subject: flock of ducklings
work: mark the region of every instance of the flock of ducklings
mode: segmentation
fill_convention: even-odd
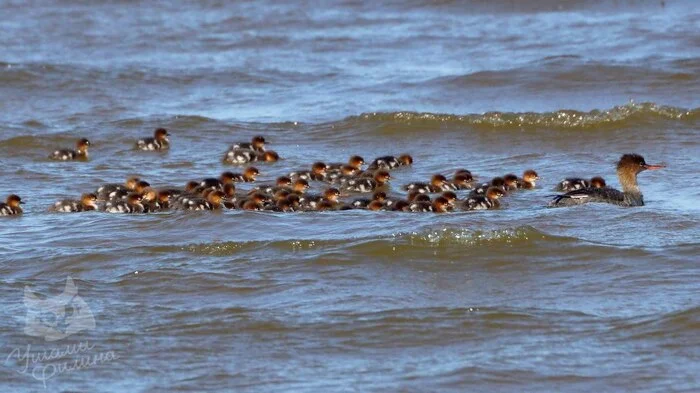
[[[276,179],[275,184],[257,184],[256,179],[260,172],[253,166],[249,166],[240,173],[225,171],[217,178],[208,178],[189,182],[182,188],[175,187],[156,189],[142,179],[131,177],[123,184],[105,184],[75,200],[68,199],[56,202],[48,210],[55,212],[78,212],[96,210],[112,213],[147,213],[174,210],[206,210],[233,209],[282,212],[363,209],[375,211],[428,212],[440,213],[455,210],[482,210],[499,208],[499,198],[521,189],[533,189],[539,177],[533,169],[526,170],[521,178],[511,173],[479,184],[468,169],[458,169],[450,179],[441,174],[434,174],[429,182],[410,183],[401,188],[408,193],[404,198],[389,195],[390,172],[396,168],[413,165],[413,158],[408,154],[397,156],[376,157],[364,170],[365,160],[357,155],[350,157],[347,163],[313,163],[310,168],[289,173]],[[248,143],[234,143],[222,158],[224,164],[243,165],[255,162],[276,162],[280,155],[267,149],[264,137],[256,136]],[[153,137],[137,140],[135,149],[146,151],[168,150],[170,146],[168,130],[157,128]],[[87,139],[79,139],[75,150],[55,150],[48,158],[55,160],[87,160],[90,143]],[[597,177],[590,180],[578,179],[566,179],[557,186],[558,191],[569,191],[589,187],[605,187],[605,180]],[[0,206],[0,216],[22,214],[22,199],[13,193]],[[237,190],[236,183],[253,183],[252,189],[242,193]],[[323,191],[317,194],[308,192],[312,183],[323,184]],[[460,199],[456,191],[468,190],[466,197]]]

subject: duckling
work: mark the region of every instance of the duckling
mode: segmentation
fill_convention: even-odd
[[[223,158],[223,162],[229,164],[244,164],[255,161],[266,162],[275,162],[279,160],[279,155],[275,152],[271,150],[262,152],[248,149],[234,149],[226,152]]]
[[[529,169],[523,172],[523,179],[519,179],[517,185],[519,189],[534,189],[536,186],[536,181],[540,179],[536,171],[532,170],[533,169]]]
[[[81,212],[86,211],[97,210],[97,196],[92,193],[86,193],[81,196],[80,200],[67,200],[57,201],[54,205],[49,208],[49,211],[65,213],[70,212]]]
[[[170,135],[166,129],[162,128],[157,128],[154,132],[154,137],[150,138],[145,138],[141,139],[136,142],[136,149],[144,151],[154,151],[167,150],[170,146],[170,142],[168,138]]]
[[[145,206],[141,203],[142,199],[141,194],[133,192],[127,195],[126,200],[116,200],[108,201],[104,206],[104,211],[108,213],[145,213]]]
[[[415,191],[419,193],[437,193],[443,191],[443,187],[445,187],[448,183],[446,177],[440,174],[433,175],[429,184],[425,183],[411,183],[407,185],[402,188],[406,191]]]
[[[140,181],[140,177],[130,177],[126,180],[125,184],[117,184],[115,183],[102,185],[96,189],[95,193],[97,196],[99,201],[105,201],[115,199],[114,193],[118,191],[123,192],[127,192],[134,191],[136,184]]]
[[[606,181],[601,177],[597,176],[587,180],[579,178],[568,178],[562,181],[555,186],[555,191],[566,192],[592,187],[595,188],[602,188],[606,187]]]
[[[322,162],[316,162],[312,165],[311,170],[299,170],[288,174],[288,177],[292,179],[303,179],[309,181],[313,180],[317,181],[321,181],[325,180],[327,168],[326,164]]]
[[[266,194],[274,194],[278,190],[291,187],[293,181],[289,177],[285,176],[281,176],[276,179],[276,183],[272,185],[268,184],[264,184],[254,187],[253,190],[262,192]]]
[[[191,210],[195,211],[208,210],[217,210],[221,208],[225,197],[224,191],[216,190],[208,190],[205,197],[199,198],[190,199],[185,202],[178,205],[178,209],[183,210]]]
[[[20,205],[24,203],[18,195],[12,194],[6,198],[6,203],[0,203],[0,216],[19,215],[23,214],[23,210]]]
[[[475,188],[469,193],[469,197],[484,196],[489,187],[493,187],[502,188],[505,190],[505,182],[504,178],[500,177],[494,177],[490,182],[484,183]]]
[[[389,170],[394,169],[401,166],[409,166],[413,164],[413,159],[409,154],[404,154],[398,157],[391,156],[385,156],[376,158],[369,166],[367,170],[374,171],[380,169]]]
[[[356,199],[352,201],[350,205],[354,208],[362,209],[366,209],[371,202],[376,201],[383,203],[387,200],[387,194],[382,191],[375,191],[373,194],[371,199],[365,198]]]
[[[470,197],[464,202],[463,207],[464,210],[477,210],[496,209],[500,207],[500,203],[498,199],[506,194],[502,188],[491,186],[486,191],[485,195]]]
[[[70,160],[84,160],[88,159],[88,147],[91,145],[88,139],[83,138],[77,141],[76,146],[76,150],[66,149],[59,150],[55,150],[49,157],[50,159],[55,160],[59,160],[63,161]]]
[[[382,187],[391,179],[391,175],[386,170],[380,170],[375,173],[374,178],[357,178],[348,180],[341,185],[342,190],[346,192],[358,192],[360,193],[373,192]]]
[[[265,152],[265,145],[266,141],[263,136],[255,136],[250,143],[234,143],[230,148],[230,150],[242,149],[255,151],[258,152]]]
[[[322,195],[315,194],[311,195],[307,194],[307,195],[300,196],[300,202],[302,209],[309,210],[317,210],[319,204],[324,201],[331,203],[333,205],[337,203],[340,196],[340,191],[337,189],[332,187],[325,190]]]
[[[454,175],[452,182],[449,183],[443,186],[443,190],[447,190],[446,189],[454,191],[459,190],[469,190],[474,188],[474,179],[472,175],[465,170],[467,172],[459,172]]]

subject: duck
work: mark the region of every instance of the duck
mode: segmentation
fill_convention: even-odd
[[[238,150],[236,149],[251,150],[257,152],[264,152],[266,151],[265,147],[266,141],[263,136],[254,136],[250,143],[245,142],[239,143],[233,143],[230,148],[230,150]]]
[[[349,165],[343,165],[339,171],[326,171],[325,181],[332,184],[340,184],[352,178],[360,177],[364,173],[368,173],[356,168]],[[369,172],[370,174],[373,172]]]
[[[470,190],[474,188],[474,179],[472,175],[469,171],[463,170],[464,172],[458,172],[453,176],[453,180],[443,186],[443,190],[447,189],[452,191],[463,190]]]
[[[92,193],[84,193],[79,200],[72,200],[68,199],[60,201],[55,202],[49,209],[49,211],[63,213],[76,212],[93,211],[98,209],[97,201],[98,199],[96,194]]]
[[[468,198],[463,204],[463,210],[485,210],[496,209],[500,207],[499,197],[500,198],[505,195],[505,191],[501,187],[490,186],[486,191],[485,195],[481,195]]]
[[[134,190],[137,183],[142,180],[138,176],[134,176],[127,178],[124,184],[119,184],[115,183],[105,184],[98,187],[94,193],[97,195],[99,201],[105,201],[110,200],[115,198],[116,192],[129,192]]]
[[[327,172],[335,171],[340,172],[343,167],[347,166],[356,170],[362,170],[362,167],[365,163],[364,159],[360,156],[354,155],[349,158],[347,163],[332,163],[327,165]]]
[[[475,188],[469,193],[469,197],[484,196],[489,187],[495,187],[503,189],[505,192],[505,179],[502,177],[494,177],[492,180],[486,183],[483,183]]]
[[[580,189],[592,187],[595,188],[602,188],[606,187],[606,183],[603,177],[597,176],[590,179],[591,180],[587,180],[580,178],[567,178],[558,183],[556,187],[555,186],[555,191],[564,192],[568,192]]]
[[[376,191],[376,189],[384,186],[391,179],[391,175],[385,170],[379,170],[375,173],[373,178],[353,178],[348,180],[342,184],[341,189],[346,192],[350,192],[367,193]]]
[[[254,187],[253,190],[261,192],[267,194],[274,194],[278,190],[290,187],[292,185],[292,181],[289,177],[285,176],[281,176],[276,179],[275,184],[264,184]]]
[[[89,139],[82,138],[76,142],[76,150],[66,149],[55,150],[54,152],[50,154],[49,158],[53,160],[67,161],[68,160],[88,160],[88,147],[91,145]]]
[[[145,138],[141,139],[136,142],[136,149],[144,151],[158,151],[165,150],[169,149],[170,145],[169,137],[170,135],[168,131],[164,128],[157,128],[154,132],[154,136],[151,138]]]
[[[445,189],[449,189],[448,182],[447,178],[440,174],[436,174],[432,176],[430,183],[411,183],[402,187],[406,191],[415,191],[419,193],[437,193],[441,192]]]
[[[104,211],[108,213],[129,213],[127,214],[144,213],[145,211],[145,207],[142,203],[142,195],[136,192],[132,192],[127,195],[126,199],[122,200],[116,200],[108,201],[104,206]]]
[[[23,210],[21,206],[24,202],[22,200],[19,196],[15,194],[10,194],[6,199],[5,203],[0,203],[0,216],[20,215],[23,214]]]
[[[330,187],[325,190],[322,194],[308,194],[300,196],[300,204],[303,210],[317,210],[320,203],[325,201],[333,205],[337,204],[340,196],[340,191],[336,188]]]
[[[383,191],[375,191],[373,194],[371,199],[367,198],[361,198],[353,200],[350,204],[353,208],[362,209],[366,209],[370,203],[374,201],[378,201],[384,204],[387,199],[387,194]]]
[[[313,180],[316,181],[324,181],[327,171],[327,165],[322,162],[315,162],[312,166],[310,170],[300,170],[289,173],[287,176],[292,179],[303,179],[309,181]]]
[[[180,210],[190,210],[194,211],[211,210],[217,210],[222,208],[225,199],[225,195],[223,191],[210,189],[212,190],[207,191],[203,197],[199,198],[188,199],[187,201],[181,203],[176,207]]]
[[[223,158],[223,162],[227,164],[233,164],[235,165],[244,164],[256,161],[263,162],[275,162],[279,160],[279,155],[272,150],[261,152],[249,149],[234,149],[226,152]]]
[[[572,191],[565,194],[555,196],[553,200],[548,205],[552,207],[571,206],[594,202],[597,203],[606,203],[626,207],[635,207],[644,206],[644,201],[643,196],[638,184],[637,176],[644,171],[649,170],[658,170],[666,167],[665,165],[657,164],[647,164],[645,160],[641,155],[635,153],[623,154],[617,163],[616,170],[619,181],[622,187],[622,191],[608,187],[598,188],[589,187]]]
[[[517,186],[518,189],[525,189],[527,190],[536,188],[536,181],[540,179],[540,178],[536,171],[531,169],[524,170],[523,177],[518,179]]]
[[[392,156],[385,156],[379,157],[372,161],[368,167],[368,171],[374,171],[379,169],[388,170],[394,169],[401,166],[409,166],[413,164],[413,159],[411,155],[407,154],[403,154],[398,157]]]
[[[201,187],[205,190],[211,188],[219,190],[223,190],[223,186],[227,184],[233,184],[235,180],[241,174],[235,174],[229,171],[225,171],[217,178],[205,178],[199,183],[199,187]]]

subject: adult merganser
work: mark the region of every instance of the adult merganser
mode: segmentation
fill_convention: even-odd
[[[59,201],[49,208],[49,211],[56,212],[81,212],[86,211],[97,210],[97,195],[90,193],[88,193],[81,196],[80,200],[65,200]]]
[[[413,159],[409,154],[405,154],[398,157],[392,156],[385,156],[376,158],[368,167],[368,171],[374,171],[378,169],[390,170],[396,168],[400,166],[409,166],[413,164]]]
[[[637,175],[643,171],[648,170],[656,170],[666,167],[663,165],[653,165],[647,164],[642,156],[637,154],[624,154],[617,163],[617,175],[622,187],[622,191],[607,187],[601,188],[596,188],[590,187],[572,191],[562,195],[557,195],[548,205],[553,207],[578,205],[591,202],[608,203],[626,207],[644,206],[643,196],[639,188],[637,181]]]
[[[84,160],[88,158],[88,147],[91,145],[88,139],[83,138],[76,142],[76,150],[67,149],[55,150],[49,157],[50,159],[55,160],[59,160],[63,161],[80,159],[78,160]]]
[[[425,183],[410,183],[402,188],[406,191],[415,191],[419,193],[435,193],[442,192],[448,183],[447,178],[440,174],[433,175],[429,184]]]
[[[498,199],[506,194],[503,189],[498,187],[491,186],[486,191],[485,195],[470,197],[464,202],[463,207],[464,210],[478,210],[495,209],[500,207],[500,203]]]
[[[597,176],[587,180],[580,178],[567,178],[562,181],[555,186],[555,191],[568,192],[576,190],[590,187],[597,188],[602,188],[606,187],[606,181],[601,177]]]
[[[20,197],[14,194],[7,196],[5,203],[0,203],[0,216],[19,215],[23,213],[23,210],[20,205],[23,203]]]
[[[265,152],[265,144],[266,142],[264,136],[255,136],[250,143],[236,143],[232,144],[230,150],[243,149],[252,150],[258,152]]]
[[[154,131],[154,137],[150,138],[145,138],[141,139],[136,142],[136,149],[144,151],[150,151],[167,150],[170,146],[170,142],[168,138],[170,135],[166,129],[163,128],[159,128]]]

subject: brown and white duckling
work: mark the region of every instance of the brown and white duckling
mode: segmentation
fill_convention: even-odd
[[[150,187],[150,185],[148,182],[141,180],[134,185],[134,189],[130,191],[121,189],[113,192],[109,194],[110,199],[107,201],[115,201],[122,200],[126,199],[130,192],[134,192],[138,194],[143,194],[144,190]]]
[[[505,181],[503,177],[494,177],[492,180],[486,183],[483,183],[472,190],[469,194],[469,198],[474,197],[481,196],[485,195],[488,188],[492,187],[496,187],[505,190]]]
[[[415,191],[419,193],[435,193],[442,192],[446,185],[448,185],[448,181],[446,177],[440,174],[436,174],[432,176],[430,183],[410,183],[402,188],[406,191]]]
[[[223,190],[223,186],[226,184],[233,184],[235,180],[240,174],[235,174],[231,172],[227,171],[226,172],[222,172],[219,178],[205,178],[198,184],[205,189],[212,189]]]
[[[443,189],[447,188],[447,189],[455,191],[456,190],[465,190],[474,188],[474,180],[473,176],[470,171],[464,170],[459,170],[454,176],[452,182],[448,183]]]
[[[136,149],[144,151],[154,151],[167,150],[170,146],[170,142],[168,138],[170,135],[166,129],[162,128],[157,128],[154,132],[154,136],[151,138],[145,138],[141,139],[136,142]]]
[[[321,194],[308,194],[300,196],[300,204],[303,210],[317,210],[319,204],[324,201],[334,205],[338,203],[338,199],[340,196],[340,191],[336,188],[331,187],[327,189]]]
[[[580,178],[567,178],[563,180],[555,186],[555,191],[568,192],[580,189],[592,187],[595,188],[602,188],[606,187],[606,181],[601,177],[597,176],[588,180]]]
[[[258,152],[265,152],[265,144],[266,142],[264,136],[256,136],[252,138],[251,143],[235,143],[231,145],[230,150],[242,149],[247,150],[252,150]]]
[[[349,165],[343,165],[339,171],[335,171],[327,172],[325,178],[326,181],[333,184],[340,184],[346,181],[351,178],[360,177],[361,174],[366,173],[373,173],[371,172],[364,172],[360,169],[358,169]]]
[[[234,173],[233,182],[255,182],[257,177],[261,174],[258,169],[254,167],[249,167],[242,173]]]
[[[500,198],[505,195],[505,191],[502,188],[491,186],[486,191],[485,195],[470,197],[463,203],[463,210],[480,210],[495,209],[500,207],[499,197]]]
[[[413,159],[409,154],[404,154],[398,157],[392,156],[387,156],[379,157],[372,161],[368,167],[368,171],[374,171],[378,169],[390,170],[402,166],[409,166],[413,164]]]
[[[20,205],[23,204],[22,199],[18,195],[12,194],[6,198],[5,203],[0,203],[0,216],[20,215],[23,214],[23,210]]]
[[[264,184],[254,187],[253,190],[262,192],[268,194],[274,194],[278,190],[288,188],[292,185],[292,181],[289,177],[285,176],[281,176],[276,179],[275,184]]]
[[[341,185],[341,189],[346,192],[354,192],[363,193],[374,192],[379,188],[385,186],[391,178],[391,175],[385,170],[380,170],[375,173],[373,178],[357,178],[349,179]]]
[[[536,171],[532,170],[533,169],[529,169],[523,172],[523,178],[519,179],[517,185],[519,189],[534,189],[536,186],[536,181],[540,179],[540,178]]]
[[[103,186],[98,187],[95,193],[100,201],[104,201],[108,200],[115,199],[115,192],[119,191],[129,193],[127,192],[134,191],[136,184],[140,181],[140,177],[129,177],[124,184],[118,184],[114,183],[102,185]]]
[[[49,211],[56,212],[66,213],[71,212],[79,212],[96,210],[98,209],[97,202],[97,196],[92,193],[83,194],[79,200],[72,200],[68,199],[60,201],[55,202],[49,209]]]
[[[324,181],[327,171],[327,165],[322,162],[315,162],[312,166],[310,170],[300,170],[289,173],[288,177],[292,179],[303,179],[309,181],[313,180],[316,181]]]
[[[361,198],[353,200],[350,204],[353,208],[362,209],[366,209],[371,202],[376,201],[383,203],[387,200],[387,194],[383,191],[375,191],[373,194],[371,199],[365,198]]]
[[[452,210],[455,206],[457,201],[457,196],[454,192],[450,191],[445,191],[441,196],[446,199],[450,210],[451,208]]]
[[[50,159],[55,160],[59,160],[63,161],[70,160],[86,160],[88,157],[88,147],[91,145],[88,139],[83,138],[77,141],[76,146],[76,150],[67,149],[55,150],[49,157]]]
[[[108,213],[145,213],[145,208],[142,202],[142,195],[138,193],[132,192],[127,195],[126,199],[120,200],[116,200],[108,201],[104,206],[104,211]]]
[[[244,164],[256,161],[263,162],[275,162],[279,160],[279,155],[275,152],[271,150],[268,151],[260,152],[248,149],[234,149],[226,152],[223,158],[224,163],[237,165]]]
[[[189,199],[185,202],[178,205],[177,208],[181,210],[190,210],[194,211],[211,210],[217,210],[221,208],[223,204],[225,197],[224,191],[216,190],[210,190],[206,192],[205,197],[199,198]]]
[[[327,165],[327,170],[330,174],[330,172],[340,172],[343,167],[347,166],[356,170],[362,170],[362,167],[365,163],[364,159],[360,156],[356,155],[352,155],[349,159],[347,163],[332,163]]]

